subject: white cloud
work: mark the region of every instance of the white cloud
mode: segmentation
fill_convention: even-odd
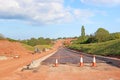
[[[99,6],[99,5],[108,6],[113,6],[120,5],[120,0],[81,0],[81,2],[87,4],[91,4]]]
[[[81,17],[88,18],[94,16],[93,12],[88,10],[86,10],[80,9],[82,10],[78,9],[74,9],[73,11],[75,12],[73,12],[78,18]]]
[[[80,20],[81,23],[85,24],[89,24],[93,23],[90,19],[95,16],[95,15],[94,11],[92,11],[85,9],[74,9],[73,12],[75,18],[79,20]]]
[[[77,18],[82,19],[84,17],[86,19],[88,19],[90,15],[91,18],[91,14],[92,15],[90,11],[82,10],[78,9],[74,9],[70,8],[64,6],[64,0],[0,0],[0,19],[3,20],[21,20],[32,23],[44,24],[57,23],[68,22],[72,20],[77,17]]]
[[[69,11],[66,11],[68,10],[64,7],[63,2],[65,1],[61,0],[51,0],[53,1],[49,0],[0,0],[0,19],[22,19],[29,20],[31,21],[40,23],[44,24],[53,23],[65,22],[66,21],[70,19],[67,19],[71,17],[71,15]],[[64,19],[65,21],[63,21]]]

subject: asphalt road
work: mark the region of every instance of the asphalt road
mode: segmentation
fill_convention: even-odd
[[[42,62],[42,64],[54,64],[56,59],[58,59],[58,63],[61,64],[70,64],[68,63],[73,64],[78,64],[80,61],[80,55],[82,54],[83,56],[83,62],[86,63],[92,63],[93,59],[93,57],[87,56],[83,54],[81,52],[79,53],[74,52],[69,50],[65,48],[60,48],[57,52]],[[98,63],[102,63],[105,62],[96,58],[96,62]]]

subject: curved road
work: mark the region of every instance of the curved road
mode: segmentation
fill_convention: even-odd
[[[72,64],[76,64],[80,62],[80,54],[84,55],[83,56],[83,62],[86,63],[92,63],[93,59],[93,57],[85,56],[87,55],[80,53],[82,52],[78,53],[77,53],[65,48],[60,48],[56,53],[48,58],[41,63],[44,64],[54,64],[56,59],[58,59],[58,63],[61,64],[70,64],[68,63]],[[96,58],[96,62],[99,63],[103,63],[104,61],[97,59]]]

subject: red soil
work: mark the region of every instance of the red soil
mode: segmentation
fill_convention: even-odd
[[[5,78],[13,73],[14,73],[15,69],[16,71],[17,69],[22,67],[30,63],[34,60],[47,55],[55,51],[62,45],[61,42],[62,41],[57,41],[55,45],[54,44],[53,49],[49,50],[51,51],[44,52],[40,54],[37,54],[33,55],[27,52],[29,51],[27,50],[24,48],[23,48],[21,44],[17,42],[13,42],[5,41],[1,40],[3,41],[0,41],[0,53],[3,53],[0,55],[9,55],[9,56],[18,54],[22,56],[21,57],[17,59],[12,58],[14,59],[2,60],[0,61],[0,80],[1,80],[1,78]],[[7,54],[4,54],[5,53]]]
[[[27,52],[29,51],[24,48],[23,47],[21,44],[22,43],[16,42],[12,42],[5,40],[0,40],[0,55],[11,56],[18,55],[22,55],[26,53]]]

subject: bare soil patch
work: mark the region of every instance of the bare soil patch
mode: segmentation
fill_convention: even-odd
[[[98,67],[91,67],[90,64],[87,64],[83,67],[78,67],[78,64],[74,65],[70,64],[72,65],[61,65],[60,63],[58,67],[53,67],[54,64],[48,65],[49,66],[43,65],[42,65],[38,68],[40,69],[34,70],[26,70],[22,72],[18,70],[15,71],[13,75],[12,73],[12,75],[2,79],[0,80],[12,80],[10,79],[15,80],[120,80],[120,75],[119,77],[120,72],[120,68],[119,68],[112,66],[109,65],[104,63],[100,63],[96,66]]]

